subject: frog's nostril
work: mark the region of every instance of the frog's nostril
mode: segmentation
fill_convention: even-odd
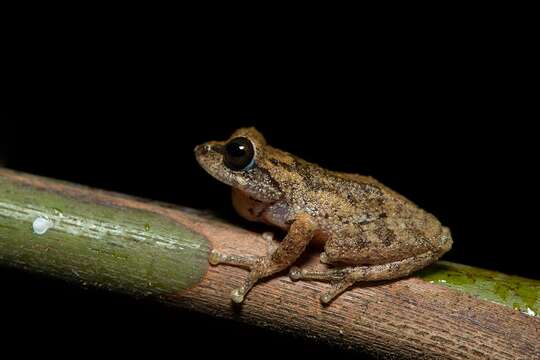
[[[211,148],[210,145],[206,144],[200,144],[202,145],[197,145],[195,148],[195,153],[199,155],[205,155],[209,152]]]

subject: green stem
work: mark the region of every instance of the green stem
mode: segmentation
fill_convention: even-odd
[[[23,184],[0,176],[0,263],[96,286],[129,293],[139,296],[154,295],[159,297],[177,293],[198,283],[207,270],[208,243],[206,239],[164,216],[147,211],[101,203]]]
[[[490,301],[511,307],[532,316],[540,316],[540,281],[525,278],[517,276],[512,276],[497,272],[460,264],[444,261],[440,261],[435,264],[415,274],[428,282],[443,285],[464,292],[468,293],[481,299]]]

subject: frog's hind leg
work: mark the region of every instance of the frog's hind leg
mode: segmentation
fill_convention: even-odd
[[[353,266],[341,268],[334,268],[326,270],[320,270],[300,269],[296,267],[292,267],[289,274],[292,281],[301,280],[310,280],[331,282],[332,286],[329,290],[321,295],[320,299],[323,304],[327,304],[357,282],[368,281],[372,281],[389,280],[404,277],[415,271],[420,269],[428,265],[436,260],[439,256],[429,251],[418,255],[398,261],[378,265],[362,266]]]

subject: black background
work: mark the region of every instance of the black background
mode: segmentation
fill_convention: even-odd
[[[203,39],[186,34],[165,36],[167,27],[155,33],[79,34],[58,39],[33,37],[24,52],[14,52],[11,76],[1,116],[0,162],[9,168],[185,206],[212,210],[228,220],[247,227],[230,206],[229,191],[199,168],[193,156],[194,145],[207,141],[227,138],[239,126],[256,126],[272,145],[333,170],[371,175],[434,214],[453,231],[454,247],[445,259],[538,279],[540,275],[538,264],[536,154],[537,134],[532,110],[537,101],[527,89],[531,82],[527,51],[509,40],[501,51],[500,39],[460,38],[456,43],[451,36],[413,43],[395,33],[382,37],[368,37],[353,43],[329,38],[283,45],[251,38],[234,46],[228,37],[215,32]],[[105,349],[122,355],[137,343],[137,351],[172,350],[188,347],[202,339],[214,345],[203,348],[203,354],[228,353],[264,347],[269,354],[294,353],[335,353],[339,350],[241,325],[89,289],[85,290],[57,281],[11,269],[1,268],[3,322],[13,340],[23,336],[45,351],[56,351],[57,338],[97,354]]]

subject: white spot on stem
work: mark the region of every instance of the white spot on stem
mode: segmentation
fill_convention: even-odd
[[[537,315],[536,312],[528,307],[527,306],[526,313],[530,316],[535,316]]]
[[[46,233],[49,229],[53,227],[53,222],[43,217],[39,216],[34,220],[32,225],[33,227],[33,232],[38,235],[42,235]]]

